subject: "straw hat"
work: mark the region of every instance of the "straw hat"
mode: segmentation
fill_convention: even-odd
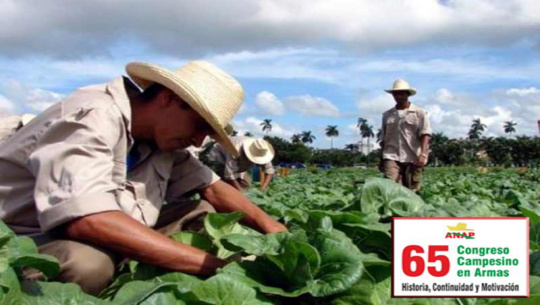
[[[36,115],[30,114],[23,114],[21,117],[21,123],[24,127],[26,125],[32,120],[36,117]]]
[[[400,79],[398,79],[393,82],[393,86],[392,89],[390,89],[384,90],[388,93],[392,93],[395,91],[405,91],[409,92],[410,96],[412,96],[416,94],[416,89],[410,87],[409,83],[404,80]]]
[[[268,141],[261,139],[245,138],[242,143],[243,150],[248,159],[252,162],[256,164],[265,164],[269,162],[274,158],[275,154],[274,148],[272,146]]]
[[[158,83],[170,89],[191,106],[215,131],[214,138],[223,145],[225,149],[235,157],[239,155],[238,151],[228,137],[225,128],[239,110],[244,98],[244,93],[240,84],[231,76],[208,62],[202,61],[192,61],[176,71],[171,71],[153,64],[138,62],[129,63],[126,67],[127,73],[136,84],[144,90],[154,83]]]

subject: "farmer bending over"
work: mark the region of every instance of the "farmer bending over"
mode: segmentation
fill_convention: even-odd
[[[260,190],[263,191],[267,189],[271,181],[275,171],[271,162],[275,155],[274,149],[270,143],[265,140],[248,137],[235,136],[229,138],[239,152],[240,156],[236,158],[228,152],[222,144],[218,143],[212,149],[209,154],[209,159],[214,163],[217,173],[225,181],[239,190],[250,187],[249,177],[248,179],[247,171],[255,164],[259,165],[264,168],[265,177],[260,186]]]
[[[183,229],[200,227],[200,217],[216,210],[222,212],[243,211],[243,222],[265,233],[285,231],[285,226],[277,222],[183,149],[192,145],[199,146],[206,136],[211,135],[232,155],[239,155],[223,129],[240,108],[244,96],[242,87],[235,79],[207,62],[195,61],[175,71],[144,63],[129,63],[126,68],[130,77],[145,92],[141,92],[127,78],[119,77],[107,84],[83,87],[45,111],[2,143],[0,147],[0,218],[16,233],[34,238],[41,253],[53,255],[61,262],[61,272],[57,280],[77,283],[88,293],[97,294],[111,282],[118,261],[126,257],[173,270],[202,275],[209,275],[226,264],[223,260],[203,251],[174,241],[166,236]],[[30,270],[24,275],[28,279],[43,279],[40,273]],[[197,191],[203,199],[188,201],[183,198]]]
[[[421,186],[422,168],[427,164],[429,151],[429,140],[431,133],[431,127],[426,111],[414,105],[409,101],[409,97],[416,94],[416,90],[410,87],[406,81],[398,79],[393,84],[393,88],[385,91],[393,95],[396,105],[395,107],[384,112],[382,119],[382,133],[383,141],[381,142],[382,156],[382,161],[381,168],[385,177],[402,184],[407,187],[415,191],[419,191]]]

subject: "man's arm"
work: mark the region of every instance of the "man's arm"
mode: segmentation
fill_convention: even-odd
[[[429,134],[425,134],[421,136],[421,151],[420,155],[416,161],[415,166],[419,167],[423,167],[427,164],[429,153],[430,136]]]
[[[81,217],[68,223],[62,227],[68,238],[90,243],[113,251],[131,259],[177,271],[200,275],[210,275],[215,273],[216,269],[224,266],[226,262],[210,254],[196,248],[179,243],[154,230],[150,229],[124,213],[119,211],[109,211]]]
[[[239,211],[244,213],[243,222],[252,227],[266,233],[272,233],[286,231],[287,229],[284,225],[278,222],[271,217],[254,204],[239,191],[226,183],[220,180],[205,188],[201,192],[201,196],[209,202],[220,212],[228,212]]]
[[[266,174],[264,180],[261,185],[260,188],[261,191],[263,191],[267,189],[271,181],[274,174]]]

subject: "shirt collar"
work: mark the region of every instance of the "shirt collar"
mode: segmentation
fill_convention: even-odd
[[[134,86],[128,78],[124,77],[117,77],[107,84],[106,89],[107,93],[110,94],[113,100],[118,107],[122,115],[126,128],[128,141],[128,145],[131,146],[134,141],[131,135],[131,128],[132,114],[130,100],[126,88],[128,86]]]
[[[417,108],[411,101],[410,104],[408,108],[404,110],[407,110],[407,113],[412,112],[416,112]],[[396,114],[398,113],[398,110],[395,105],[392,109],[392,112]]]

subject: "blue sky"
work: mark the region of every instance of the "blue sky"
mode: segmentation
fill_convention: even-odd
[[[271,134],[288,138],[294,133],[309,130],[317,137],[314,147],[327,148],[331,142],[323,135],[326,125],[338,125],[340,135],[333,144],[340,147],[358,140],[355,124],[357,117],[365,117],[376,130],[383,111],[393,106],[392,98],[383,91],[397,78],[404,78],[419,91],[412,101],[428,110],[433,128],[452,137],[464,137],[472,120],[479,117],[488,126],[487,135],[503,135],[502,124],[510,120],[517,121],[518,134],[537,135],[536,121],[540,115],[540,2],[532,0],[428,0],[394,1],[324,0],[198,1],[85,1],[50,0],[46,3],[27,0],[2,0],[0,7],[0,116],[27,112],[38,113],[78,87],[107,81],[123,73],[125,63],[135,60],[151,62],[172,69],[178,68],[190,59],[206,59],[237,77],[245,89],[246,99],[243,108],[233,121],[236,129],[261,135],[259,124],[265,117],[273,120],[274,128]]]

